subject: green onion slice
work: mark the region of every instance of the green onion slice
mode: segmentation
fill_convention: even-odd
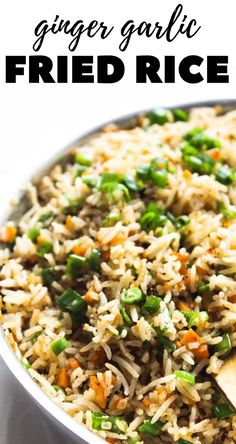
[[[69,342],[66,340],[67,339],[63,337],[57,340],[52,343],[51,344],[51,349],[56,356],[57,356],[61,353],[69,346]]]
[[[121,302],[126,305],[126,304],[129,305],[136,304],[142,301],[143,296],[142,291],[138,288],[131,288],[127,289],[123,289],[120,295]]]
[[[180,370],[177,370],[173,373],[175,373],[176,377],[181,379],[183,380],[192,386],[195,384],[195,376],[191,374],[188,372]]]
[[[56,300],[56,303],[62,308],[66,311],[68,311],[75,314],[80,314],[84,312],[86,308],[87,305],[84,299],[74,290],[70,288],[69,288],[63,292]]]

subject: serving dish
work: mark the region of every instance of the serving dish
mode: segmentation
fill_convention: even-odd
[[[77,423],[68,415],[64,412],[50,399],[42,391],[31,378],[20,364],[18,360],[9,346],[5,338],[1,327],[0,332],[0,345],[1,355],[10,370],[15,376],[19,382],[25,389],[46,415],[47,415],[56,423],[59,428],[65,432],[72,442],[78,442],[78,438],[85,443],[94,443],[104,442],[101,438],[95,435],[84,427]],[[34,176],[34,184],[57,162],[61,163],[66,156],[74,146],[82,144],[98,133],[103,128],[109,124],[107,123],[100,127],[82,136],[59,154],[50,162],[42,167]],[[187,110],[194,107],[214,106],[218,105],[221,106],[223,112],[229,111],[236,107],[236,100],[224,101],[220,101],[195,103],[170,107],[170,109],[178,107]],[[27,198],[24,192],[19,198],[19,203],[10,215],[12,220],[17,220],[27,207]],[[139,112],[120,119],[116,119],[112,122],[123,128],[127,128],[132,127],[141,113]],[[9,216],[6,211],[6,215],[2,217],[1,223],[4,223]]]

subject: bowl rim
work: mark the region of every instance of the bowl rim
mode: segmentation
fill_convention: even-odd
[[[88,444],[101,444],[105,442],[102,438],[94,433],[85,426],[77,422],[51,399],[37,384],[23,367],[8,343],[3,331],[2,325],[0,323],[0,344],[1,356],[8,368],[21,385],[41,408],[47,412],[51,418],[57,421],[59,425],[63,426],[70,432]],[[139,116],[147,113],[150,109],[144,110],[127,114],[127,115],[112,119],[100,125],[94,129],[87,131],[80,136],[73,142],[67,145],[64,149],[60,150],[47,161],[43,163],[36,173],[36,177],[40,178],[43,174],[57,162],[73,147],[80,145],[95,136],[105,127],[112,123],[122,127],[136,120]],[[226,99],[210,100],[195,102],[188,102],[162,108],[171,109],[180,108],[186,110],[193,108],[210,107],[220,106],[224,110],[236,108],[236,99]],[[1,219],[2,224],[9,218],[9,208],[5,213]],[[31,174],[27,179],[35,181],[35,175]],[[20,199],[19,191],[17,191],[18,199]],[[28,182],[25,179],[24,184]]]

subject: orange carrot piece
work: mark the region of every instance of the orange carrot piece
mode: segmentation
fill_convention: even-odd
[[[71,358],[69,358],[69,364],[72,370],[73,368],[73,370],[80,367],[80,365],[78,361],[73,357]]]
[[[184,311],[190,311],[190,309],[188,305],[184,302],[182,301],[178,301],[177,306],[179,310]]]
[[[15,226],[6,226],[2,228],[1,236],[0,237],[0,241],[4,243],[9,243],[14,241],[16,236],[16,233],[17,231]]]
[[[67,373],[67,369],[64,367],[63,367],[58,370],[57,381],[57,385],[62,388],[67,388],[69,385],[69,377]]]
[[[150,402],[151,403],[149,399],[145,398],[144,398],[142,402],[143,402],[144,406],[146,407],[150,406]]]
[[[201,361],[203,359],[207,359],[209,358],[209,354],[208,347],[206,344],[201,344],[198,349],[192,350],[194,354],[194,355],[198,361]]]
[[[93,376],[90,376],[90,381],[91,387],[95,392],[95,398],[97,403],[101,408],[105,408],[106,406],[106,401],[104,388],[103,388],[98,379],[95,375],[91,375]]]
[[[192,177],[192,175],[190,171],[188,170],[184,170],[183,172],[183,176],[186,181],[190,181]]]
[[[88,245],[87,245],[83,243],[84,244],[78,245],[74,245],[72,249],[73,253],[80,256],[84,256],[85,253],[88,247]]]
[[[181,341],[182,345],[184,345],[189,346],[187,345],[193,342],[198,342],[200,344],[202,343],[202,339],[201,338],[194,330],[190,329],[189,329],[182,339]]]
[[[68,230],[72,230],[73,228],[72,216],[71,215],[67,215],[66,220],[66,224],[65,222],[66,227]]]
[[[111,238],[110,245],[113,246],[124,243],[125,237],[123,233],[121,233],[117,234],[112,240]]]

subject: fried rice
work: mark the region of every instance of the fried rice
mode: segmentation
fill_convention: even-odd
[[[27,185],[31,204],[18,222],[10,221],[0,230],[0,293],[1,321],[8,341],[26,370],[47,395],[78,422],[85,425],[110,443],[126,442],[130,444],[147,443],[153,439],[155,443],[206,444],[223,442],[229,444],[236,443],[236,417],[232,408],[218,391],[212,381],[219,371],[226,356],[236,344],[236,110],[222,115],[219,108],[194,108],[187,114],[182,110],[154,110],[139,118],[133,128],[123,129],[111,124],[81,147],[74,147],[60,164],[55,165],[36,185]]]

